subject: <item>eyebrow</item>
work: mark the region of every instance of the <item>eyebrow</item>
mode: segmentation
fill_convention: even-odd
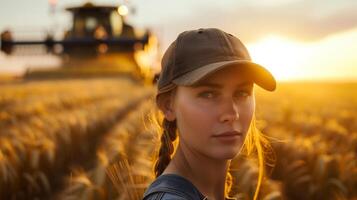
[[[222,88],[224,87],[220,84],[208,82],[199,82],[196,84],[192,85],[192,87],[196,88],[201,87],[205,87],[218,88]],[[252,84],[252,82],[246,81],[241,83],[237,85],[236,86],[236,87],[240,87],[247,86]]]

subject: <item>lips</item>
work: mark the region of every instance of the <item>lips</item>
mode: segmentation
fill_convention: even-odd
[[[226,137],[241,136],[242,134],[243,133],[236,131],[226,131],[228,132],[224,132],[216,135],[213,135],[213,137]]]

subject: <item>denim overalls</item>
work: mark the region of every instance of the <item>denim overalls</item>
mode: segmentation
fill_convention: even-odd
[[[163,174],[158,177],[147,189],[144,194],[143,200],[208,200],[190,181],[181,176],[174,174]]]
[[[205,198],[191,182],[184,178],[178,175],[174,174],[163,174],[158,177],[147,189],[144,194],[143,200],[167,200],[171,199],[184,200],[204,200]]]

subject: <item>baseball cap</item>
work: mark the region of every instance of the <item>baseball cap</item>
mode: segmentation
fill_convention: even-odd
[[[161,71],[158,82],[158,94],[169,91],[178,85],[183,86],[191,86],[213,73],[225,67],[233,65],[244,68],[244,70],[248,72],[254,82],[265,90],[272,91],[276,90],[276,80],[270,72],[262,66],[252,61],[247,49],[239,39],[233,35],[216,28],[201,28],[197,30],[191,30],[180,33],[175,41],[171,43],[171,44],[165,52],[161,62]]]

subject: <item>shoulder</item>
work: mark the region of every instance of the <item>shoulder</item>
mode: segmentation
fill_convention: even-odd
[[[165,174],[160,176],[153,182],[150,185],[145,192],[143,199],[156,200],[154,199],[163,200],[169,199],[176,200],[200,200],[204,198],[204,197],[192,183],[188,180],[178,175],[174,174]]]

